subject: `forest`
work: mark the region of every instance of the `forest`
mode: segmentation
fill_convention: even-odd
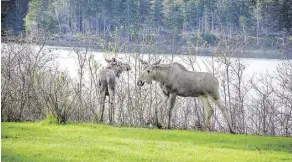
[[[21,33],[34,34],[41,32],[49,33],[50,37],[49,44],[66,46],[71,44],[83,46],[77,41],[85,37],[96,43],[91,47],[99,50],[104,47],[107,48],[113,42],[120,44],[127,41],[126,49],[133,52],[133,48],[140,48],[146,46],[151,43],[160,47],[162,53],[166,53],[181,54],[186,53],[186,47],[189,41],[194,42],[198,40],[197,34],[206,42],[206,46],[216,46],[223,38],[234,41],[243,41],[247,52],[238,52],[239,57],[271,57],[276,58],[291,57],[292,13],[292,2],[288,0],[191,0],[81,0],[29,0],[22,1],[16,0],[12,0],[8,6],[10,7],[4,19],[7,23],[2,23],[2,27],[10,29],[12,35]],[[256,49],[261,49],[264,56],[257,53],[248,52]],[[202,52],[201,55],[211,55],[207,52]],[[281,55],[277,50],[284,50]],[[142,53],[150,52],[142,49]]]
[[[246,134],[292,136],[292,63],[289,59],[292,55],[292,1],[288,0],[208,0],[79,0],[13,0],[3,2],[2,14],[1,49],[1,120],[5,122],[36,121],[53,118],[57,124],[65,124],[69,122],[86,122],[99,123],[100,112],[98,76],[102,67],[101,62],[94,59],[102,52],[105,58],[115,57],[131,65],[131,70],[121,75],[117,82],[113,124],[120,126],[143,127],[154,127],[159,124],[165,126],[167,122],[167,106],[159,110],[155,109],[160,100],[162,94],[157,84],[148,85],[141,88],[136,86],[137,79],[144,69],[138,60],[142,58],[151,63],[163,58],[163,63],[170,63],[179,58],[189,71],[201,71],[197,66],[197,58],[201,55],[208,55],[210,59],[203,64],[206,69],[220,80],[220,92],[223,105],[227,108],[231,115],[232,123],[237,133]],[[204,111],[201,103],[195,98],[178,98],[173,114],[172,124],[174,129],[182,129],[201,130],[204,119]],[[247,65],[242,61],[243,57],[281,58],[276,69],[247,77]],[[61,56],[63,51],[69,51],[68,56],[74,60],[74,68],[77,77],[70,76],[70,70],[59,69]],[[215,109],[210,131],[227,132],[221,112]],[[161,123],[155,123],[155,111],[157,111]],[[106,105],[105,116],[105,123],[108,122],[108,110]]]

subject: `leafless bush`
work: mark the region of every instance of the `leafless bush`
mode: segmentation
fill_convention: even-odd
[[[49,53],[44,51],[42,46],[38,48],[34,46],[27,43],[16,44],[12,43],[7,43],[2,45],[1,52],[2,52],[1,59],[1,71],[2,69],[1,78],[2,83],[1,86],[1,102],[2,120],[7,121],[12,121],[33,120],[40,119],[44,113],[43,105],[41,105],[40,99],[38,95],[35,90],[35,88],[37,85],[37,77],[42,73],[48,70],[49,65],[53,62],[54,56]]]
[[[82,49],[72,48],[68,56],[76,62],[76,77],[72,76],[70,71],[59,69],[58,63],[59,55],[42,45],[33,45],[29,43],[17,42],[19,43],[3,43],[1,50],[2,54],[1,75],[1,109],[3,121],[10,121],[41,120],[49,113],[54,115],[60,123],[65,123],[69,120],[76,121],[94,121],[100,112],[99,105],[99,87],[97,80],[99,71],[102,67],[101,62],[97,61],[95,53],[86,48]],[[291,61],[284,61],[278,68],[274,78],[267,74],[257,74],[252,78],[246,78],[246,67],[240,58],[231,58],[232,54],[242,48],[239,41],[236,45],[224,43],[214,49],[213,56],[210,61],[205,61],[200,66],[197,61],[198,50],[188,51],[188,55],[178,57],[186,66],[190,70],[201,71],[202,66],[220,79],[222,101],[231,113],[234,126],[238,132],[244,133],[291,136],[292,130],[292,65]],[[151,126],[165,126],[167,122],[167,106],[157,111],[156,107],[160,100],[161,90],[155,83],[141,87],[136,86],[137,79],[143,69],[139,58],[152,62],[161,57],[164,63],[169,63],[174,60],[174,56],[160,55],[158,46],[149,42],[147,48],[142,49],[152,54],[142,55],[139,48],[136,53],[117,55],[124,47],[113,46],[113,51],[104,51],[106,57],[116,57],[131,65],[132,69],[129,73],[123,73],[118,80],[115,99],[114,123],[118,125],[146,127]],[[179,96],[173,112],[172,125],[178,129],[201,129],[204,117],[201,103],[193,98],[181,98]],[[224,131],[222,124],[220,112],[215,110],[214,117],[212,118],[211,127],[213,131]],[[192,48],[200,46],[204,47],[204,44],[189,44]],[[107,117],[108,110],[106,105],[105,117]],[[161,123],[156,123],[158,117]]]
[[[48,72],[42,76],[38,77],[40,78],[37,90],[39,90],[38,96],[40,97],[43,102],[44,105],[47,109],[47,113],[53,114],[57,119],[57,122],[61,124],[66,124],[67,120],[71,117],[72,113],[76,107],[77,103],[76,99],[77,97],[76,93],[73,91],[77,88],[73,87],[72,80],[69,75],[65,72],[61,72],[56,70]],[[47,79],[45,80],[41,80],[41,77]]]
[[[254,94],[252,94],[252,106],[249,110],[251,113],[251,123],[253,124],[252,128],[257,128],[253,131],[258,134],[267,134],[274,133],[274,127],[271,125],[275,123],[274,119],[270,121],[271,117],[270,115],[274,114],[275,106],[275,102],[273,102],[274,92],[274,90],[272,84],[272,79],[274,79],[267,74],[266,75],[262,75],[259,77],[254,77],[250,79],[250,81],[252,88]]]
[[[280,121],[280,127],[283,132],[280,132],[286,135],[284,136],[291,136],[292,130],[292,62],[289,60],[285,60],[278,66],[276,74],[276,79],[279,84],[279,86],[275,87],[276,94],[280,103],[281,107],[278,111],[278,113],[279,113],[277,117]]]

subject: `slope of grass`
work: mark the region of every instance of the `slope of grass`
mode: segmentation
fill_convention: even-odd
[[[1,123],[2,135],[2,152],[1,157],[2,161],[266,161],[292,161],[292,138],[288,137],[272,137],[239,135],[235,135],[215,133],[209,133],[193,131],[169,130],[142,129],[140,128],[122,128],[103,125],[91,124],[83,124],[53,125],[34,123]]]

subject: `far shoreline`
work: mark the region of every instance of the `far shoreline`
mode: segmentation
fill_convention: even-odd
[[[278,50],[262,50],[258,49],[260,50],[249,50],[242,52],[238,53],[237,55],[231,56],[229,57],[232,58],[240,58],[261,59],[269,59],[284,60],[282,59],[291,60],[292,58],[292,54],[291,56],[283,53],[282,51]],[[52,48],[59,48],[64,49],[77,48],[81,50],[85,50],[87,48],[86,47],[85,43],[81,43],[76,40],[72,41],[68,41],[64,40],[62,41],[49,39],[45,41],[45,46]],[[148,54],[150,53],[145,50],[147,50],[145,45],[131,44],[127,45],[125,49],[118,52],[119,53],[125,53],[123,54],[132,53],[137,53],[143,55]],[[170,51],[167,47],[153,54],[153,55],[157,54],[162,55],[188,55],[186,50],[184,50],[188,47],[178,47],[181,52],[182,53],[175,53]],[[216,47],[202,47],[204,48],[199,47],[199,51],[197,56],[203,56],[212,57],[212,50]],[[89,51],[98,52],[111,52],[106,50],[102,50],[100,46],[101,45],[96,42],[90,42],[90,46],[89,44],[88,49]],[[3,40],[1,42],[5,44],[5,43],[12,42],[19,43],[12,40]],[[31,44],[36,45],[44,45],[41,43],[36,43],[34,42]],[[168,46],[168,47],[173,48],[175,47],[172,47]]]

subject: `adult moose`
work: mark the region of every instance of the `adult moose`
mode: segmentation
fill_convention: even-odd
[[[115,91],[116,81],[116,77],[119,77],[123,71],[129,71],[131,68],[129,64],[121,62],[114,58],[111,59],[104,59],[107,61],[108,65],[107,67],[100,71],[98,81],[99,86],[100,90],[100,101],[101,113],[100,122],[103,122],[104,111],[105,103],[106,96],[109,96],[109,122],[111,125],[113,121],[114,111],[114,101]]]
[[[161,108],[163,105],[168,103],[169,108],[168,117],[168,129],[171,129],[170,123],[172,114],[172,110],[175,104],[176,96],[189,97],[199,97],[204,106],[205,120],[205,124],[203,128],[204,132],[210,126],[210,122],[213,111],[211,105],[208,100],[209,98],[216,103],[221,111],[224,117],[228,123],[230,133],[235,133],[232,127],[231,118],[229,112],[221,105],[219,97],[219,83],[216,77],[210,73],[204,72],[197,72],[189,71],[182,65],[178,63],[160,64],[161,59],[151,65],[142,60],[140,60],[144,66],[145,70],[138,79],[137,84],[139,86],[143,86],[146,81],[147,84],[151,84],[153,80],[159,82],[161,89],[163,93],[163,97],[162,101],[158,104],[157,109]]]

